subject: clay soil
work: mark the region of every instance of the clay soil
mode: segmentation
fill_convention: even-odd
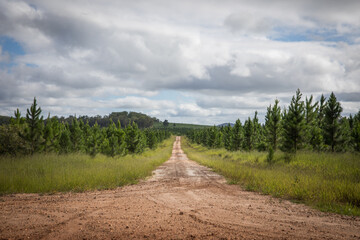
[[[61,193],[52,195],[26,194],[7,195],[0,197],[0,239],[360,239],[360,218],[351,217],[328,213],[323,213],[306,206],[243,190],[238,186],[227,184],[224,178],[188,159],[181,149],[180,136],[175,141],[171,158],[154,172],[152,177],[135,185],[127,186],[111,190],[80,193]]]

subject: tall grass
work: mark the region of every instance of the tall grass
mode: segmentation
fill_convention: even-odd
[[[335,212],[343,214],[360,216],[360,155],[352,153],[326,153],[300,152],[291,158],[283,153],[275,151],[271,165],[267,160],[268,153],[254,152],[229,152],[224,149],[208,149],[199,145],[191,144],[185,139],[183,139],[182,147],[189,158],[211,168],[226,177],[229,183],[242,185],[246,190],[257,191],[279,197],[305,203],[321,210]]]
[[[139,179],[149,176],[153,170],[171,157],[172,145],[174,138],[170,138],[159,145],[158,149],[151,151],[150,150],[138,155],[129,155],[122,157],[109,157],[99,154],[94,157],[84,154],[68,154],[64,155],[50,154],[39,154],[31,156],[13,157],[0,157],[0,194],[21,193],[45,193],[71,191],[82,191],[98,189],[109,189],[124,185],[137,183]]]

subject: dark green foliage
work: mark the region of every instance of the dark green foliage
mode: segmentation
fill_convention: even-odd
[[[46,121],[46,124],[44,130],[43,136],[44,140],[43,145],[44,146],[43,148],[45,152],[50,152],[57,151],[59,148],[59,143],[58,139],[59,139],[61,133],[60,130],[60,125],[58,121],[54,118],[50,119],[50,113]]]
[[[308,149],[314,149],[318,150],[321,146],[322,142],[321,135],[321,130],[319,125],[318,114],[318,102],[312,103],[313,99],[313,98],[312,94],[309,99],[306,96],[305,105],[305,132],[304,141]]]
[[[330,134],[325,134],[334,121],[329,121],[329,109],[333,109],[337,102],[334,94],[332,94],[327,103],[325,97],[322,95],[319,102],[313,102],[313,95],[305,99],[305,104],[301,99],[302,95],[298,89],[287,110],[281,111],[278,100],[275,100],[275,104],[268,107],[265,119],[265,125],[259,124],[256,111],[253,119],[247,118],[243,127],[239,119],[238,119],[233,127],[226,125],[218,125],[221,127],[206,127],[202,128],[198,127],[186,133],[187,137],[193,142],[203,145],[209,148],[218,148],[223,147],[229,151],[233,151],[244,150],[249,151],[255,149],[259,151],[264,151],[272,149],[275,153],[280,144],[282,150],[286,153],[284,158],[285,162],[290,162],[295,155],[296,151],[303,148],[307,150],[322,151],[327,149],[323,139]],[[337,151],[360,151],[360,112],[353,116],[341,118],[338,110],[336,125],[337,129],[336,142],[334,148]]]
[[[356,151],[360,151],[360,122],[355,122],[352,131],[352,139],[354,147],[354,148]]]
[[[349,122],[351,133],[351,143],[355,151],[360,151],[360,110],[353,118],[351,114],[349,118]]]
[[[311,128],[310,129],[310,134],[309,143],[312,149],[318,151],[324,149],[324,142],[321,128],[319,126],[320,124],[317,119],[315,125]]]
[[[21,126],[17,125],[12,125],[7,124],[9,125],[4,125],[0,126],[0,154],[4,154],[15,155],[23,153],[26,153],[28,150],[28,145],[25,139],[21,138],[19,134],[21,132],[22,132]]]
[[[120,136],[119,131],[123,132],[121,128],[119,130],[116,126],[115,123],[111,122],[109,126],[107,128],[103,129],[103,139],[101,145],[101,153],[114,157],[116,155],[123,155],[124,153],[124,142],[123,138],[121,144],[119,144],[119,136],[120,138],[123,136]]]
[[[166,127],[169,125],[168,119],[167,121],[166,119],[163,123],[163,126]]]
[[[340,135],[339,139],[338,144],[335,148],[336,151],[344,151],[342,152],[348,151],[354,149],[353,143],[351,138],[351,134],[352,132],[350,126],[350,124],[348,118],[344,117],[340,119]]]
[[[262,140],[263,136],[262,135],[263,133],[261,124],[259,123],[258,116],[257,118],[258,113],[259,112],[255,111],[254,117],[252,121],[253,128],[252,139],[252,144],[254,148],[258,149],[260,147],[261,149]]]
[[[325,99],[324,95],[321,95],[320,101],[319,104],[318,113],[317,115],[319,127],[323,130],[323,126],[325,113],[326,101],[326,97]]]
[[[298,89],[295,96],[293,96],[292,100],[289,107],[288,106],[288,111],[284,111],[282,124],[283,128],[283,151],[288,152],[295,152],[302,147],[304,141],[305,131],[306,124],[305,119],[304,103],[300,100],[302,95]]]
[[[11,124],[4,125],[0,126],[0,154],[6,154],[15,155],[23,153],[27,153],[29,150],[29,146],[27,141],[22,137],[23,135],[24,130],[26,126],[25,122],[25,118],[21,117],[21,114],[18,108],[16,111],[14,111],[15,118],[11,118]]]
[[[114,157],[116,155],[126,155],[128,152],[133,153],[142,153],[146,148],[155,149],[159,143],[170,137],[170,133],[168,131],[157,129],[140,130],[136,122],[142,122],[143,126],[150,123],[149,119],[155,120],[143,114],[131,113],[124,112],[120,113],[112,113],[111,117],[117,117],[117,124],[116,126],[110,117],[108,126],[103,128],[95,122],[93,126],[90,126],[88,118],[84,124],[83,118],[70,117],[66,119],[55,117],[50,118],[50,113],[46,121],[41,115],[41,108],[37,107],[36,99],[34,97],[34,101],[30,109],[28,109],[26,119],[21,117],[21,112],[17,109],[14,113],[15,117],[10,120],[11,124],[5,125],[0,127],[0,154],[32,154],[36,152],[41,152],[52,153],[50,152],[62,153],[85,152],[93,156],[99,153]],[[124,131],[121,127],[120,118],[135,119]]]
[[[253,131],[253,123],[249,117],[245,122],[244,125],[244,135],[243,148],[248,151],[252,150],[253,146],[253,136],[254,138]]]
[[[43,134],[43,129],[44,125],[42,116],[40,116],[41,112],[41,108],[37,106],[36,98],[35,97],[33,103],[30,108],[31,109],[27,109],[26,120],[27,127],[26,127],[23,135],[22,136],[28,143],[29,144],[29,148],[30,154],[34,154],[33,153],[41,150],[41,147],[44,140],[42,136]]]
[[[274,151],[271,145],[268,149],[268,154],[266,159],[267,163],[272,164],[273,162],[274,155]]]
[[[224,127],[222,131],[223,133],[223,140],[225,149],[230,150],[231,150],[232,144],[232,130],[230,124],[228,124],[228,125]]]
[[[238,119],[235,123],[234,127],[232,129],[232,137],[231,150],[233,151],[237,151],[241,149],[243,138],[243,130],[242,125],[240,119]]]
[[[81,129],[79,121],[75,118],[73,118],[72,123],[70,126],[70,136],[72,144],[73,152],[79,152],[83,151],[84,147],[84,141],[82,129]]]
[[[146,143],[146,138],[139,129],[136,124],[137,123],[132,123],[134,124],[129,124],[125,130],[125,135],[126,135],[125,139],[128,152],[131,153],[140,153],[145,149]]]
[[[84,123],[88,121],[90,126],[91,126],[95,125],[95,121],[99,126],[100,127],[108,127],[111,123],[112,122],[117,123],[119,120],[121,123],[123,128],[124,128],[129,124],[133,123],[134,121],[138,126],[140,129],[152,127],[154,124],[159,122],[159,120],[155,118],[153,118],[144,114],[135,112],[128,112],[124,111],[122,112],[113,112],[107,116],[99,116],[99,115],[92,117],[85,116],[81,116],[77,119],[79,120],[81,119]],[[61,119],[61,121],[65,121],[66,122],[71,123],[74,117],[70,116],[70,117],[65,119]]]
[[[342,111],[342,108],[340,104],[337,100],[334,93],[332,92],[330,96],[324,109],[324,133],[325,143],[329,145],[331,147],[331,151],[334,152],[335,150],[335,146],[339,144],[341,140],[340,124],[339,123],[340,115]]]
[[[7,116],[0,116],[0,126],[3,125],[5,125],[11,123],[11,117]]]
[[[276,99],[273,107],[271,107],[271,104],[267,109],[267,113],[265,117],[265,122],[266,140],[269,146],[270,146],[275,150],[277,149],[279,136],[280,135],[281,121],[281,110],[279,106],[279,100]]]
[[[70,132],[67,125],[63,125],[62,128],[59,140],[59,146],[60,148],[59,153],[67,153],[71,152],[71,145]]]
[[[102,142],[103,139],[102,138],[101,130],[98,124],[96,122],[95,124],[91,129],[90,134],[87,140],[87,151],[90,155],[95,156],[100,150],[100,149]]]
[[[163,125],[163,121],[162,123],[154,123],[152,129],[160,130],[172,133],[174,135],[183,136],[194,131],[195,130],[206,129],[212,126],[202,125],[193,124],[177,123],[169,123],[166,127]]]
[[[218,127],[214,126],[206,130],[206,144],[204,144],[210,148],[218,148],[220,144],[218,136],[220,133],[217,128]]]
[[[10,122],[11,122],[12,125],[17,125],[19,126],[24,124],[25,122],[25,118],[21,117],[21,113],[18,108],[16,109],[18,110],[14,111],[14,114],[15,118],[11,118]]]
[[[157,145],[157,140],[158,142],[156,135],[157,135],[155,131],[147,130],[145,131],[147,147],[149,147],[151,149],[155,149]]]

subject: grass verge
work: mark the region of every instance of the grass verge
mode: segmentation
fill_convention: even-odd
[[[0,194],[21,193],[47,193],[71,191],[82,191],[99,189],[109,189],[124,185],[137,183],[139,179],[149,176],[154,169],[170,158],[172,150],[172,146],[174,139],[173,137],[160,144],[156,150],[150,150],[138,155],[129,155],[121,157],[109,157],[99,154],[95,157],[84,154],[69,154],[65,155],[49,154],[40,154],[31,156],[13,157],[0,157]]]
[[[242,185],[246,190],[252,191],[256,191],[274,196],[292,200],[296,202],[301,202],[324,211],[355,216],[360,216],[360,155],[351,153],[326,153],[300,152],[289,161],[288,156],[280,152],[275,152],[272,165],[266,162],[267,153],[259,152],[230,152],[223,149],[208,149],[202,146],[190,143],[185,137],[182,141],[182,148],[189,158],[211,168],[215,171],[227,178],[229,183]]]

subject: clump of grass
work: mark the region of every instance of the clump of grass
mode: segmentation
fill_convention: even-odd
[[[185,139],[183,139],[182,147],[189,158],[211,168],[226,177],[229,183],[242,185],[246,190],[253,191],[258,191],[267,194],[304,203],[324,211],[329,211],[342,214],[360,216],[360,155],[353,153],[324,153],[304,152],[298,151],[296,155],[290,155],[277,151],[273,151],[272,164],[268,163],[270,153],[262,152],[229,152],[224,149],[209,149],[195,144],[191,144]]]
[[[124,185],[137,183],[138,180],[150,175],[153,170],[171,157],[173,138],[162,142],[156,150],[150,150],[138,155],[130,155],[114,158],[99,154],[94,157],[84,154],[68,154],[64,155],[50,154],[39,154],[31,156],[13,157],[0,157],[0,194],[21,193],[44,193],[74,191],[82,191],[100,189],[109,189]]]
[[[272,147],[270,145],[268,152],[267,158],[266,159],[269,164],[272,164],[274,156],[274,151]]]

